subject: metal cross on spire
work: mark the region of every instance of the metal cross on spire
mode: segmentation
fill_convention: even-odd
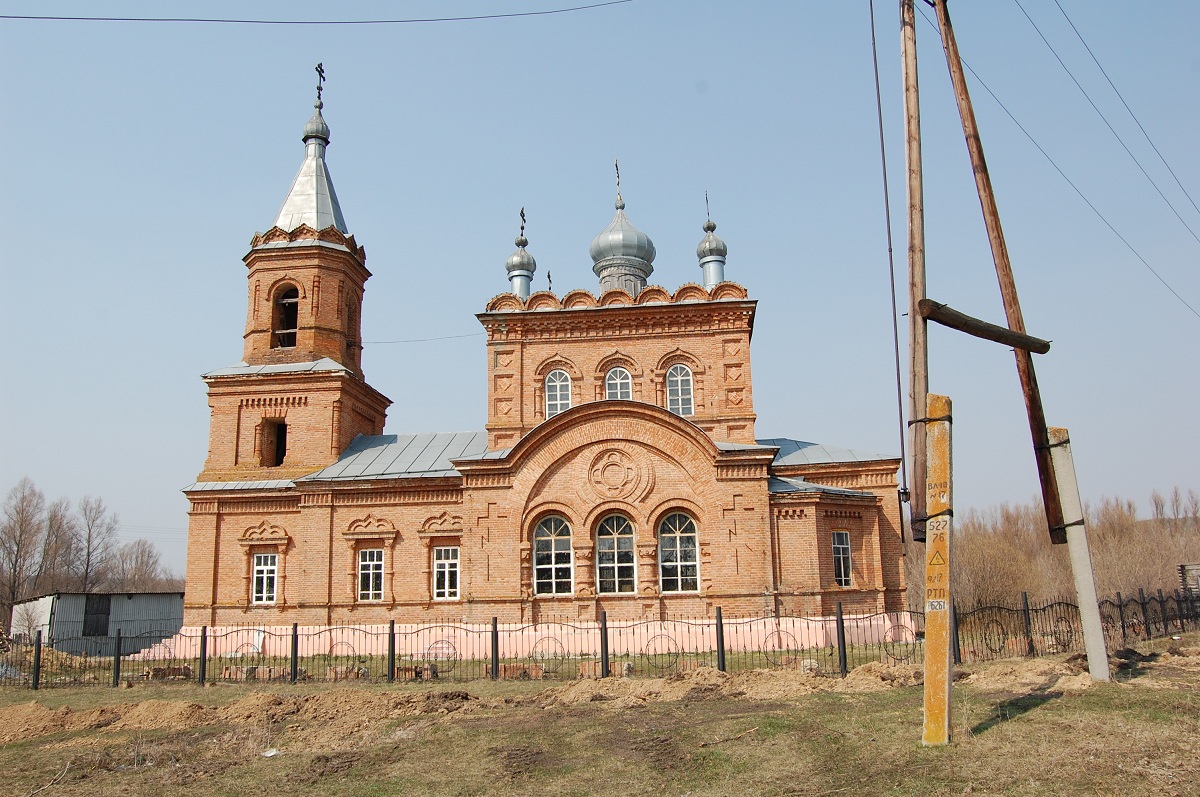
[[[326,79],[323,67],[323,63],[318,63],[315,68],[318,75],[317,94],[317,99],[318,107],[320,107],[322,100],[323,83],[324,83]]]
[[[520,228],[520,237],[524,237],[524,231],[526,224],[526,220],[525,209],[522,207],[520,211],[520,217],[521,221]]]
[[[706,216],[707,220],[711,222],[711,214],[709,202],[709,198],[707,190],[705,192]]]
[[[614,161],[614,166],[616,173],[616,184],[618,197],[620,197],[620,181],[619,162],[616,158]]]

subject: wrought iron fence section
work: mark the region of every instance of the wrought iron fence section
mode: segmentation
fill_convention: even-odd
[[[573,679],[583,677],[663,677],[709,666],[732,672],[770,668],[833,676],[867,663],[924,666],[924,614],[902,611],[838,617],[775,616],[732,618],[630,620],[587,622],[545,621],[530,624],[464,623],[327,626],[185,628],[174,634],[150,631],[133,636],[67,637],[39,642],[16,638],[0,654],[0,687],[37,688],[102,685],[131,681],[163,684],[213,682],[469,681],[479,679]],[[1084,650],[1078,607],[1066,599],[1031,605],[1023,598],[1021,607],[985,606],[956,612],[956,644],[961,662],[970,663],[1013,657],[1078,653]],[[1120,649],[1143,640],[1200,630],[1200,595],[1139,592],[1136,596],[1119,595],[1099,603],[1108,648]]]

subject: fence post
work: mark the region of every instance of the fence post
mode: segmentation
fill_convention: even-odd
[[[290,683],[295,684],[298,680],[298,662],[299,646],[298,623],[294,622],[292,625],[290,665]]]
[[[114,688],[119,687],[120,683],[121,638],[121,631],[118,627],[114,640],[113,667],[113,675],[112,684]]]
[[[198,682],[200,686],[206,685],[207,665],[207,626],[202,626],[200,634],[199,656],[198,669]]]
[[[1176,589],[1174,593],[1177,617],[1177,620],[1181,633],[1186,632],[1185,624],[1184,609],[1180,595],[1181,595],[1180,590]]]
[[[1123,595],[1118,591],[1116,594],[1116,599],[1123,644],[1127,644],[1126,624],[1125,619]]]
[[[1026,651],[1027,656],[1035,656],[1035,648],[1032,636],[1032,629],[1031,614],[1027,592],[1022,591],[1022,608],[1026,640],[1027,640]]]
[[[952,631],[951,637],[953,661],[955,665],[962,665],[961,646],[956,606],[952,605],[950,610]]]
[[[396,654],[395,637],[395,619],[389,620],[387,656],[387,682],[390,683],[394,682],[395,674],[395,658]]]
[[[1152,639],[1152,634],[1150,626],[1150,618],[1147,610],[1148,606],[1143,588],[1139,587],[1138,594],[1138,598],[1142,613],[1142,617],[1144,629],[1144,635],[1146,640]]]
[[[606,611],[602,611],[600,619],[600,636],[601,668],[601,677],[605,678],[610,676],[609,661],[609,641]]]
[[[1170,634],[1168,612],[1163,591],[1160,587],[1157,591],[1158,600],[1160,605],[1160,616],[1162,623],[1163,636],[1166,636]]]
[[[491,672],[490,676],[492,680],[498,680],[500,667],[498,618],[494,616],[492,619],[491,640]]]
[[[726,665],[725,642],[722,609],[719,605],[716,609],[716,634],[717,656],[717,669],[722,672],[726,672]]]
[[[842,603],[839,601],[836,605],[836,630],[838,649],[838,655],[839,671],[842,678],[845,678],[848,672],[845,628]]]
[[[32,690],[38,690],[39,686],[41,670],[42,636],[42,632],[40,629],[36,631],[35,639],[32,680]]]

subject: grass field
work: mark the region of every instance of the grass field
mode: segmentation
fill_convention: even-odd
[[[1193,637],[1141,647],[1141,655],[1126,654],[1113,684],[1091,685],[1077,662],[1056,659],[1012,660],[969,668],[954,687],[954,743],[939,750],[920,746],[922,693],[919,670],[866,665],[844,680],[795,671],[767,671],[729,676],[705,669],[669,678],[563,682],[474,682],[470,684],[163,686],[0,691],[0,794],[25,795],[315,795],[891,795],[928,794],[1076,795],[1200,795],[1200,639]]]

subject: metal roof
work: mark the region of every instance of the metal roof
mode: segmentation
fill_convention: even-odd
[[[316,481],[377,479],[408,477],[434,477],[459,475],[450,462],[454,459],[480,457],[487,454],[487,432],[460,432],[396,435],[358,436],[336,462],[321,470],[297,480],[301,482]]]
[[[893,459],[894,457],[785,438],[773,438],[756,441],[761,445],[778,447],[779,451],[772,464],[777,467],[783,466],[800,465],[830,464],[848,462],[863,462]]]
[[[202,374],[202,377],[237,376],[300,372],[349,372],[348,368],[329,358],[322,358],[314,362],[262,365],[242,365],[219,369]]]
[[[294,483],[290,480],[261,480],[257,481],[211,482],[195,482],[182,489],[183,492],[220,491],[270,489],[284,489],[294,487]]]
[[[325,151],[328,140],[328,127],[324,124],[319,107],[305,129],[306,156],[273,225],[289,233],[304,224],[315,230],[323,230],[332,225],[344,234],[348,232],[325,160]],[[319,119],[320,126],[313,127]]]
[[[872,493],[833,487],[811,483],[801,479],[770,476],[768,480],[768,492],[772,494],[807,493],[818,493],[843,496],[864,497],[872,497]]]

